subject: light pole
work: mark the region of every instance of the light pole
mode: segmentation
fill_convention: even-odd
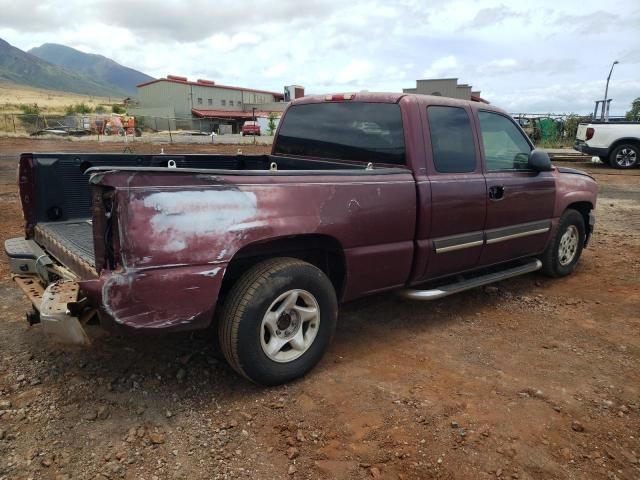
[[[609,74],[607,78],[605,90],[604,101],[602,110],[601,119],[604,120],[605,114],[605,109],[607,112],[607,120],[608,118],[608,111],[607,100],[609,83],[612,73],[614,66],[619,63],[616,59],[612,64],[611,67]]]
[[[256,122],[256,117],[255,113],[256,109],[255,107],[252,107],[252,110],[253,124],[255,128]],[[253,142],[255,145],[256,141],[256,134],[254,130],[253,137]]]

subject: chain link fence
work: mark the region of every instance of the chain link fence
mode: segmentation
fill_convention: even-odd
[[[239,134],[245,119],[211,118],[141,116],[87,114],[65,115],[35,114],[0,114],[0,134],[12,134],[20,136],[29,135],[33,136],[42,135],[75,136],[101,135],[110,136],[139,136],[147,134],[188,135],[226,135]],[[263,128],[262,135],[269,135],[267,128]]]

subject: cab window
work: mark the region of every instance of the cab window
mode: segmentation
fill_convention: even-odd
[[[511,119],[496,113],[482,111],[478,114],[487,171],[510,170],[527,170],[528,159],[531,148],[525,137]]]
[[[428,106],[427,113],[434,167],[438,173],[468,173],[476,170],[476,154],[472,130],[468,114],[463,108],[443,106]]]

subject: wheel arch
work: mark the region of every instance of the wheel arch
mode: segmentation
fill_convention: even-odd
[[[257,263],[270,258],[279,257],[293,257],[307,262],[317,267],[327,275],[335,289],[337,298],[341,298],[346,284],[347,272],[346,261],[342,244],[334,237],[321,234],[302,234],[293,236],[277,237],[251,243],[244,246],[236,252],[228,264],[221,287],[220,298],[224,299],[226,294],[243,273]]]
[[[625,144],[631,144],[639,148],[640,148],[640,138],[636,137],[625,137],[615,140],[610,146],[608,152],[609,157],[618,146]]]
[[[589,222],[590,211],[594,209],[594,205],[589,201],[576,201],[567,205],[564,211],[571,209],[579,212],[583,218],[585,227],[585,247],[591,235],[591,230],[589,227],[590,223]]]

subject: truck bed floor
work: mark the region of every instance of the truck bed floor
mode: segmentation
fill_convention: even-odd
[[[62,263],[76,273],[81,274],[95,269],[95,260],[92,225],[89,220],[71,220],[73,221],[42,223],[37,224],[35,229],[36,241],[51,253]],[[76,271],[79,269],[85,272]]]

